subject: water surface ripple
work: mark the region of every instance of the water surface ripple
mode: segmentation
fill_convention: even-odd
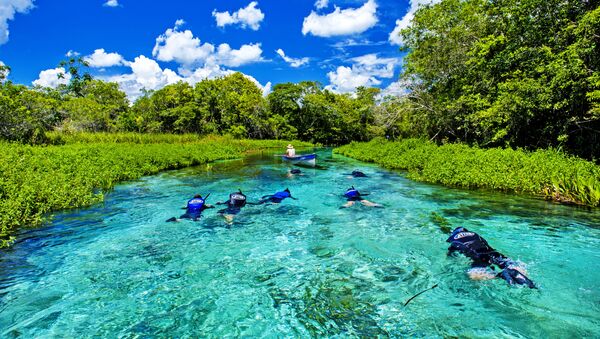
[[[60,213],[44,228],[22,232],[13,248],[0,253],[0,337],[201,337],[322,337],[600,337],[600,217],[598,211],[568,207],[517,196],[451,189],[411,182],[399,174],[337,156],[324,149],[319,160],[326,169],[303,169],[304,176],[287,178],[288,165],[276,162],[271,154],[164,173],[118,186],[101,204],[85,209]],[[540,290],[510,287],[502,280],[474,282],[467,278],[468,259],[446,257],[446,235],[439,225],[444,218],[453,227],[462,225],[483,235],[499,251],[526,264],[531,278],[540,286]],[[179,215],[187,199],[195,193],[211,193],[209,201],[224,200],[230,192],[240,187],[252,199],[289,187],[297,201],[287,200],[278,206],[247,206],[230,225],[212,209],[198,222],[165,223],[166,218]],[[351,185],[370,194],[368,199],[386,205],[382,210],[360,206],[341,210],[343,191]],[[414,294],[437,283],[439,287],[421,295],[404,308],[403,303]],[[344,174],[360,168],[370,177],[353,179]]]

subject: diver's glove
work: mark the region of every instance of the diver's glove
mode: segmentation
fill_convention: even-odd
[[[533,282],[526,276],[517,270],[509,267],[505,267],[497,276],[502,278],[507,281],[511,285],[517,284],[520,285],[525,285],[532,289],[537,288]]]

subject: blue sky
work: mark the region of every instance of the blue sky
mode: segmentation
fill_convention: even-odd
[[[99,78],[117,82],[133,100],[143,88],[156,89],[179,80],[192,82],[239,71],[254,79],[266,91],[276,83],[315,80],[337,92],[351,92],[359,85],[382,87],[391,91],[398,87],[396,82],[401,68],[402,55],[399,50],[400,41],[391,32],[409,24],[412,12],[424,0],[326,0],[304,1],[297,0],[227,1],[206,0],[202,1],[82,0],[1,0],[0,5],[0,61],[12,67],[9,77],[13,82],[29,85],[57,86],[58,63],[69,53],[81,55],[91,62],[90,73]]]

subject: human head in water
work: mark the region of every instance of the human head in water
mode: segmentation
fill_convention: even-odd
[[[362,197],[369,194],[361,194],[354,186],[350,186],[344,194],[344,196],[347,200],[346,204],[343,205],[342,208],[347,208],[352,206],[356,203],[354,202],[360,201],[361,204],[365,206],[372,207],[384,207],[380,204],[378,204],[367,200]]]
[[[196,199],[200,199],[203,197],[199,194],[195,194],[193,198]]]

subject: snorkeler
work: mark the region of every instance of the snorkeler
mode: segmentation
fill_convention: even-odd
[[[365,196],[369,194],[362,194],[356,189],[352,186],[345,192],[343,196],[347,198],[347,202],[340,208],[346,208],[350,207],[354,205],[356,201],[360,201],[364,206],[373,207],[383,207],[383,205],[371,202],[363,198]]]
[[[266,195],[262,197],[260,201],[256,204],[258,205],[266,203],[270,203],[275,204],[281,203],[284,199],[289,198],[296,200],[298,199],[296,198],[291,196],[290,190],[287,187],[284,191],[276,192],[275,194],[271,195]]]
[[[469,272],[470,278],[476,280],[485,280],[499,277],[505,280],[511,285],[517,284],[521,285],[525,285],[531,288],[536,288],[535,284],[525,275],[525,269],[509,258],[498,252],[489,245],[486,240],[476,233],[468,230],[462,227],[457,227],[446,241],[452,243],[448,249],[448,255],[458,252],[462,253],[473,261],[472,268]],[[499,267],[502,271],[496,274],[488,269],[494,270],[494,265]]]
[[[368,176],[364,173],[360,171],[356,170],[354,170],[353,172],[352,170],[351,176],[355,178],[363,177],[367,177]]]
[[[245,207],[247,203],[247,198],[245,194],[239,189],[238,192],[234,192],[229,195],[229,200],[222,202],[217,202],[216,205],[222,205],[226,203],[227,207],[218,211],[217,213],[221,214],[228,222],[232,222],[235,215],[239,213],[243,207]]]
[[[167,222],[173,222],[178,221],[181,219],[189,219],[195,221],[199,220],[203,211],[210,208],[215,208],[212,205],[206,204],[206,200],[210,196],[210,192],[205,198],[198,194],[197,194],[191,199],[187,202],[187,206],[183,208],[186,209],[186,213],[180,216],[179,218],[173,217],[167,220]]]
[[[301,170],[299,169],[292,169],[287,172],[287,177],[290,178],[295,176],[296,175],[302,176],[303,174]]]

